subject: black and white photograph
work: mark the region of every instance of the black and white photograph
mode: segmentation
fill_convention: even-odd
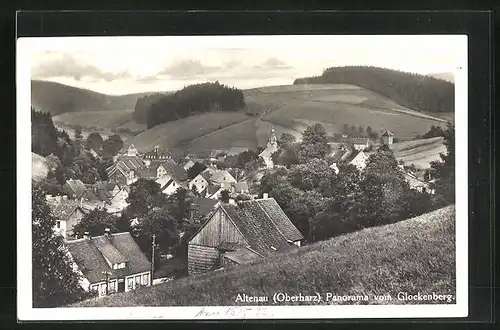
[[[463,317],[468,313],[467,198],[467,35],[272,35],[212,36],[70,37],[19,38],[17,44],[17,146],[18,248],[18,307],[20,320],[195,319],[271,319]]]

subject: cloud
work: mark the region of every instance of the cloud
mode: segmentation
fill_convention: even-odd
[[[272,69],[281,70],[283,69],[286,70],[294,68],[288,65],[284,62],[275,57],[271,57],[259,65],[254,66],[254,68],[259,69]]]
[[[50,55],[40,62],[32,67],[32,77],[36,79],[57,78],[72,78],[77,81],[87,78],[91,81],[98,81],[103,80],[108,82],[120,79],[131,77],[129,72],[126,69],[118,72],[110,72],[104,71],[92,65],[85,64],[80,62],[72,55],[68,53],[61,53],[50,51],[43,53],[43,55]]]
[[[202,76],[221,70],[223,68],[216,66],[210,66],[204,65],[198,60],[182,60],[176,62],[172,64],[160,71],[157,75],[167,75],[175,79],[190,79]]]

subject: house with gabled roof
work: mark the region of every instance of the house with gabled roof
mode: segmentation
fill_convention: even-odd
[[[369,138],[361,137],[359,138],[350,138],[349,141],[349,145],[353,148],[357,150],[365,150],[369,148],[370,144],[370,140]]]
[[[138,156],[122,156],[112,165],[106,169],[106,171],[109,181],[118,183],[122,185],[124,184],[129,185],[135,182],[139,179],[138,172],[147,166]]]
[[[393,144],[394,140],[394,134],[388,130],[386,130],[381,136],[381,141],[383,145],[385,145],[389,146]]]
[[[65,244],[69,254],[75,264],[75,271],[83,276],[81,283],[82,288],[87,291],[94,291],[98,292],[100,296],[115,292],[127,292],[143,286],[150,286],[152,281],[151,278],[151,264],[134,240],[129,232],[112,234],[106,233],[105,235],[94,237],[86,236],[80,239],[69,241]]]
[[[191,238],[188,244],[188,268],[190,276],[232,265],[243,264],[271,256],[275,253],[291,251],[300,247],[304,237],[293,224],[273,198],[266,198],[230,203],[220,203],[217,209]]]
[[[225,151],[226,156],[237,156],[244,152],[248,151],[248,148],[244,147],[230,147],[225,150]]]
[[[209,181],[213,184],[217,185],[228,184],[233,185],[237,183],[236,179],[232,176],[230,172],[226,170],[220,170],[215,172],[210,176]]]
[[[147,161],[164,161],[168,159],[172,159],[172,156],[168,150],[159,146],[160,145],[156,145],[152,150],[144,154],[144,160]]]
[[[201,193],[202,192],[209,186],[210,180],[210,174],[207,172],[204,172],[200,173],[190,181],[189,180],[188,186],[190,190],[196,189],[196,191]]]
[[[62,236],[66,239],[73,239],[74,235],[73,230],[74,226],[80,222],[86,212],[77,201],[69,199],[65,196],[54,196],[47,195],[46,200],[50,210],[51,214],[56,220],[56,225],[54,229],[54,232]]]
[[[81,180],[77,179],[67,179],[62,188],[63,192],[70,198],[76,200],[81,198],[81,197],[87,189],[85,185]]]
[[[163,177],[156,180],[156,183],[158,183],[162,192],[167,195],[171,195],[175,193],[181,186],[181,184],[178,180],[173,177],[167,176],[169,177]]]

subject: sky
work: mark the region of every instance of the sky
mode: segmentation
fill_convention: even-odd
[[[326,67],[357,65],[375,66],[422,74],[454,72],[463,60],[467,37],[457,35],[411,36],[331,36],[199,36],[157,37],[80,37],[28,38],[31,78],[53,81],[106,94],[117,95],[144,92],[178,90],[188,85],[210,81],[215,81],[242,89],[266,86],[292,84],[295,78],[321,74]]]

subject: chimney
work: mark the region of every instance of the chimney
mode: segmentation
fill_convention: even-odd
[[[268,197],[268,193],[263,193],[263,199],[267,199]]]
[[[84,232],[83,238],[86,240],[89,240],[90,238],[89,232]]]
[[[80,208],[84,207],[83,206],[83,197],[81,197],[80,202]]]
[[[105,236],[108,238],[110,238],[110,229],[109,228],[105,228]]]

